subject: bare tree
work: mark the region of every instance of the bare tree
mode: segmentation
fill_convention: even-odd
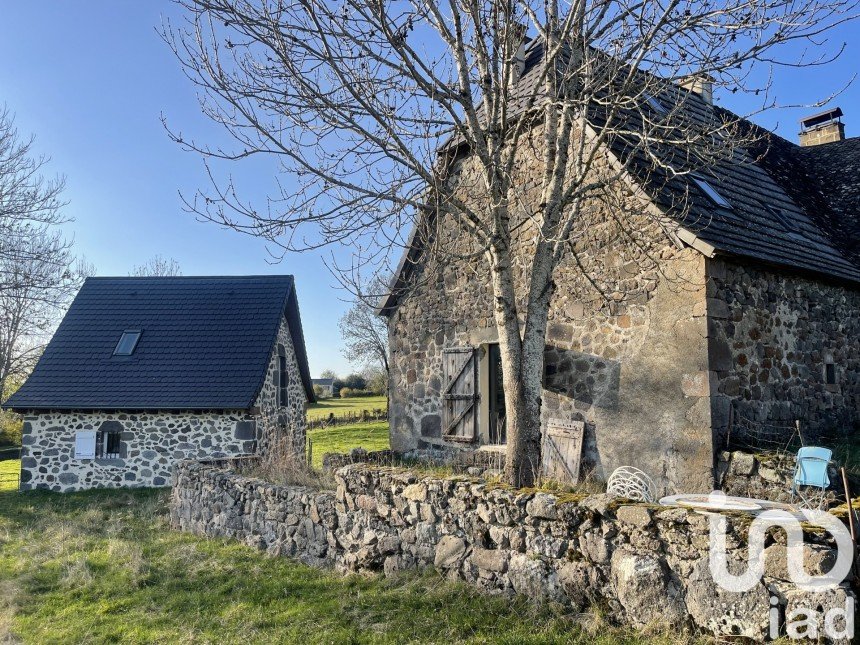
[[[349,361],[367,366],[374,366],[382,370],[387,381],[390,375],[388,349],[388,332],[386,322],[376,314],[377,304],[381,296],[387,292],[389,280],[378,274],[366,287],[359,289],[353,304],[339,321],[341,336],[345,344],[344,355]]]
[[[11,382],[21,382],[32,369],[61,311],[79,285],[81,276],[91,271],[84,262],[76,262],[71,252],[70,242],[63,238],[58,226],[66,221],[61,212],[64,203],[60,197],[65,185],[63,179],[46,180],[42,174],[49,158],[33,153],[33,137],[22,138],[15,129],[13,116],[4,108],[0,113],[0,396],[8,396]]]
[[[156,255],[145,263],[141,265],[136,265],[130,273],[130,276],[144,277],[147,276],[181,276],[182,272],[178,261],[173,258],[166,258],[160,255]]]
[[[640,186],[708,168],[730,157],[741,140],[731,118],[717,111],[700,119],[686,118],[684,93],[672,93],[673,102],[656,109],[652,97],[672,92],[671,83],[695,74],[711,76],[716,87],[761,95],[761,110],[775,106],[768,84],[755,85],[756,65],[821,65],[830,59],[818,42],[828,29],[855,16],[858,0],[726,0],[722,2],[611,0],[602,1],[440,0],[177,0],[185,9],[185,25],[164,24],[163,36],[200,92],[202,111],[227,130],[235,145],[216,148],[171,130],[175,142],[204,156],[212,187],[186,199],[187,208],[201,217],[265,239],[285,253],[348,241],[356,250],[352,268],[385,267],[394,246],[406,246],[406,231],[413,228],[423,255],[470,257],[490,276],[504,374],[508,446],[506,476],[513,483],[530,484],[539,463],[542,363],[554,270],[571,251],[572,233],[586,212],[602,202],[619,220],[644,210],[642,201],[620,193],[630,185],[633,160],[650,160],[652,176],[635,178]],[[231,178],[220,179],[209,161],[245,159],[263,154],[276,160],[285,179],[263,205],[247,201]],[[541,185],[525,188],[516,181],[524,158],[541,167]],[[533,35],[541,46],[525,77],[524,34]],[[452,251],[451,237],[467,241],[468,253]],[[682,212],[684,199],[671,207]],[[808,47],[785,48],[794,41]]]

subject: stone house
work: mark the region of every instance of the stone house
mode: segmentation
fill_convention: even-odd
[[[291,448],[304,454],[306,404],[314,400],[293,276],[245,276],[239,277],[99,277],[86,280],[28,380],[3,406],[24,416],[20,488],[68,491],[95,487],[168,486],[172,467],[177,460],[262,453],[277,439],[293,442]]]
[[[595,208],[571,235],[577,258],[566,257],[556,271],[546,339],[542,417],[544,433],[550,419],[584,422],[583,466],[604,478],[620,465],[637,466],[650,474],[664,491],[710,491],[714,485],[714,463],[736,414],[763,424],[789,424],[799,418],[809,434],[857,427],[860,390],[860,138],[845,139],[838,109],[804,120],[800,146],[744,122],[762,136],[758,149],[737,149],[708,176],[681,175],[652,182],[631,163],[630,199],[639,199],[642,217],[626,224],[639,232],[633,241],[612,214]],[[457,249],[464,260],[439,259],[415,235],[378,311],[388,319],[391,360],[391,449],[401,453],[422,449],[494,451],[490,446],[505,443],[503,385],[489,279],[482,261],[472,260],[454,228],[435,224],[433,247]],[[655,100],[677,102],[690,119],[712,119],[728,113],[712,104],[712,92],[705,81],[689,87],[668,84]],[[474,166],[467,149],[452,155],[452,181],[473,186]],[[540,185],[540,167],[525,158],[515,184],[523,194]],[[678,213],[672,207],[685,199],[689,207]]]
[[[330,397],[334,395],[334,378],[317,378],[312,380],[313,386],[319,388],[323,395]]]

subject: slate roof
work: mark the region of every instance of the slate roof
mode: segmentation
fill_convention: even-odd
[[[313,385],[328,386],[333,386],[334,380],[333,378],[315,378],[317,379],[312,379]]]
[[[115,410],[246,410],[252,407],[262,387],[282,317],[286,314],[308,400],[314,400],[293,277],[285,276],[212,277],[94,277],[86,280],[29,378],[21,388],[5,402],[4,407],[16,409]],[[131,356],[112,356],[123,330],[141,330],[141,338]]]
[[[674,110],[671,117],[694,123],[733,122],[762,134],[762,143],[754,149],[735,149],[732,159],[718,163],[704,178],[731,202],[732,209],[719,208],[698,188],[689,175],[665,176],[647,159],[641,149],[617,136],[609,147],[662,211],[677,221],[688,242],[703,243],[715,253],[758,260],[763,263],[860,284],[860,138],[801,148],[720,107],[709,104],[699,95],[666,81],[656,98]],[[537,80],[544,49],[540,39],[530,43],[526,52],[526,66],[513,92],[508,110],[511,119],[523,113]],[[394,278],[390,294],[382,299],[377,312],[384,315],[396,307],[398,294],[421,252],[414,230]],[[451,155],[466,142],[457,135],[442,145],[439,151]],[[642,112],[631,110],[623,116],[634,131]],[[656,155],[672,156],[676,151],[663,150]],[[600,122],[596,113],[591,120]]]

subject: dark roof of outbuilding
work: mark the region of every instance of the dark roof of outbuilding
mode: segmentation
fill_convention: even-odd
[[[263,385],[282,316],[287,317],[306,395],[314,401],[293,276],[217,277],[95,277],[86,280],[28,380],[3,406],[15,409],[98,409],[125,410],[230,409],[245,410],[252,407]],[[131,356],[112,355],[123,330],[141,330],[139,342]]]
[[[332,386],[334,382],[334,378],[317,378],[312,380],[313,384],[315,385],[328,386]]]
[[[732,209],[719,208],[696,186],[689,175],[666,176],[640,149],[617,137],[608,145],[663,213],[674,218],[686,234],[684,240],[712,252],[748,258],[781,267],[860,284],[860,138],[810,147],[795,145],[722,108],[708,104],[699,94],[665,81],[661,92],[655,94],[657,99],[675,107],[672,116],[688,123],[730,123],[756,131],[762,141],[751,149],[736,148],[731,159],[719,162],[703,177],[730,201]],[[527,46],[525,71],[512,91],[508,114],[513,119],[529,107],[528,97],[537,89],[543,48],[540,38]],[[382,298],[377,312],[389,314],[396,306],[407,276],[421,255],[420,238],[413,230],[388,294]],[[466,143],[461,136],[454,136],[439,149],[452,156]],[[625,123],[635,131],[640,114],[632,109],[625,116]],[[676,151],[667,148],[656,155],[670,158]]]

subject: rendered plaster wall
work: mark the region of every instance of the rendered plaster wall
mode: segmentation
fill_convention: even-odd
[[[708,264],[709,349],[711,368],[716,378],[717,394],[713,399],[713,416],[716,429],[723,435],[728,422],[729,407],[734,406],[737,415],[770,425],[790,426],[798,419],[809,440],[823,433],[830,436],[856,428],[860,418],[860,290],[729,261],[711,260]],[[826,363],[835,365],[836,384],[827,385],[825,377]]]
[[[279,438],[286,438],[287,446],[303,452],[305,439],[305,395],[287,323],[283,319],[261,390],[253,410],[203,411],[159,411],[125,412],[56,411],[25,414],[22,443],[21,489],[48,489],[56,491],[70,491],[96,487],[167,486],[173,465],[180,460],[243,455],[265,451]],[[75,433],[82,430],[121,431],[120,459],[75,459]],[[289,382],[289,406],[278,407],[278,372],[277,349],[279,343],[286,350]]]
[[[629,214],[623,218],[605,208],[588,209],[573,230],[571,251],[556,269],[546,337],[544,393],[542,400],[542,424],[553,418],[586,421],[584,465],[602,479],[620,465],[634,465],[650,473],[663,490],[710,491],[713,484],[713,449],[706,330],[704,258],[673,243],[659,221],[633,195],[623,195]],[[486,259],[471,256],[470,240],[453,225],[438,225],[436,247],[446,249],[446,257],[427,252],[413,270],[407,290],[388,319],[391,360],[391,448],[400,453],[432,447],[463,448],[444,439],[442,425],[443,349],[453,347],[479,347],[498,340]],[[526,223],[514,233],[514,271],[518,298],[524,298],[528,283],[528,261],[537,233]],[[519,200],[528,204],[539,200],[540,166],[525,159],[516,183]],[[477,171],[466,158],[453,175],[465,186],[479,185]]]

